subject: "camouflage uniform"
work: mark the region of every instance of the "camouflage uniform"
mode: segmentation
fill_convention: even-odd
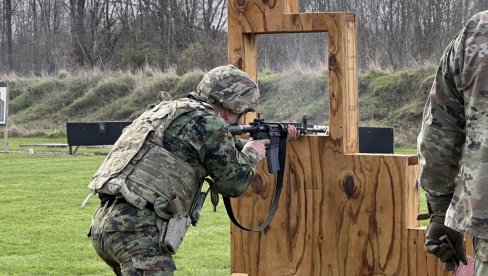
[[[154,137],[163,137],[162,147],[193,168],[198,173],[198,179],[190,189],[197,190],[204,176],[209,176],[213,179],[212,191],[234,197],[242,193],[252,180],[259,158],[256,150],[248,148],[238,151],[228,125],[219,114],[212,109],[210,105],[202,103],[214,101],[208,99],[208,91],[201,91],[208,86],[200,85],[197,93],[193,92],[187,98],[178,100],[183,103],[188,102],[197,107],[172,119],[164,133],[155,132],[145,140],[144,145],[153,143]],[[101,258],[112,267],[117,275],[172,275],[176,267],[171,255],[161,248],[161,236],[167,225],[171,210],[158,210],[158,206],[150,204],[138,208],[119,195],[114,200],[103,202],[104,195],[101,194],[102,203],[95,213],[90,232],[94,247]],[[234,83],[228,81],[234,77],[225,75],[217,78],[218,83],[213,83],[212,87],[229,94],[225,99],[237,92],[246,93],[245,87],[255,87],[253,102],[257,101],[257,87],[253,82],[241,87],[242,81]],[[235,105],[226,107],[236,112],[253,110],[249,106],[236,100]],[[103,173],[106,163],[115,162],[109,155],[91,181],[96,181]],[[190,193],[180,194],[186,207],[195,199]],[[153,172],[165,181],[165,177],[171,178],[170,174],[179,174],[168,169],[165,173]],[[174,187],[161,187],[161,190],[178,190],[178,183],[165,184]],[[156,110],[174,102],[175,101],[161,103],[152,109]],[[142,114],[130,127],[135,128],[141,123]],[[215,82],[215,78],[208,78],[208,73],[201,82]],[[120,140],[125,138],[123,134],[112,150],[111,155],[116,149],[118,144],[124,144]],[[135,161],[135,168],[139,162],[148,163],[143,154],[141,161]],[[149,169],[145,171],[150,175],[135,175],[139,177],[152,177]],[[126,181],[139,181],[129,175]],[[229,69],[224,66],[225,70],[217,69],[218,74]],[[234,71],[235,67],[229,67]],[[129,145],[133,141],[127,141]]]
[[[477,238],[477,264],[478,275],[488,275],[488,256],[486,247],[488,238],[488,81],[488,10],[473,16],[466,25],[446,49],[439,65],[434,83],[424,110],[422,129],[418,139],[418,148],[421,168],[420,183],[426,192],[429,211],[432,215],[445,215],[445,225],[460,232]]]

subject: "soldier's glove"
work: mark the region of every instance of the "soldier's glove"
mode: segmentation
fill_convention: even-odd
[[[447,271],[454,271],[461,261],[465,266],[467,263],[467,259],[464,240],[464,235],[453,229],[448,227],[443,224],[443,217],[436,220],[435,218],[431,219],[431,223],[427,230],[425,243],[424,247],[427,252],[432,254],[439,258],[441,262],[443,262]]]

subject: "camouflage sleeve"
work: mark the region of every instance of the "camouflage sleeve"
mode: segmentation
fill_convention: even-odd
[[[236,148],[234,139],[230,132],[229,127],[224,120],[215,116],[201,116],[196,118],[196,122],[192,125],[193,131],[199,138],[200,142],[193,146],[199,149],[200,161],[206,168],[208,174],[214,181],[216,191],[223,195],[235,197],[241,194],[247,187],[253,178],[258,161],[258,155],[256,151],[252,149],[246,149],[241,152]]]
[[[418,148],[420,168],[420,184],[426,193],[429,210],[430,214],[444,214],[448,208],[455,189],[455,178],[459,171],[462,148],[465,138],[464,127],[465,123],[463,95],[458,91],[462,90],[461,72],[463,68],[465,35],[462,31],[451,43],[444,53],[436,73],[434,82],[424,109],[421,132],[418,137]]]
[[[242,149],[245,145],[247,142],[247,140],[241,139],[236,139],[235,143],[238,149]]]

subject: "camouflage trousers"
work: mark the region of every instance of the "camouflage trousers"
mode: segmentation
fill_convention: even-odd
[[[488,240],[486,239],[473,238],[473,242],[475,253],[475,263],[474,276],[484,276],[488,275]]]
[[[162,275],[160,276],[173,275],[176,267],[171,255],[164,253],[159,245],[160,233],[156,223],[156,217],[155,212],[148,209],[141,210],[127,203],[112,203],[99,207],[95,212],[90,230],[92,243],[98,255],[112,268],[116,275]]]

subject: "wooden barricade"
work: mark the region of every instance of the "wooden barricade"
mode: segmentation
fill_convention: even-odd
[[[275,33],[328,32],[328,47],[330,116],[329,120],[330,136],[308,136],[289,143],[283,190],[276,215],[268,228],[260,233],[246,232],[231,226],[231,272],[252,275],[296,275],[448,275],[438,261],[423,251],[424,233],[416,220],[419,203],[419,193],[417,184],[418,166],[416,157],[404,155],[367,155],[358,153],[358,84],[356,47],[357,21],[355,14],[342,12],[326,13],[298,13],[296,0],[228,0],[228,62],[237,66],[257,79],[257,35]],[[270,207],[276,181],[275,176],[267,173],[266,164],[261,164],[256,177],[244,194],[232,202],[238,220],[245,226],[257,226],[263,221]],[[254,119],[252,114],[246,120]]]

